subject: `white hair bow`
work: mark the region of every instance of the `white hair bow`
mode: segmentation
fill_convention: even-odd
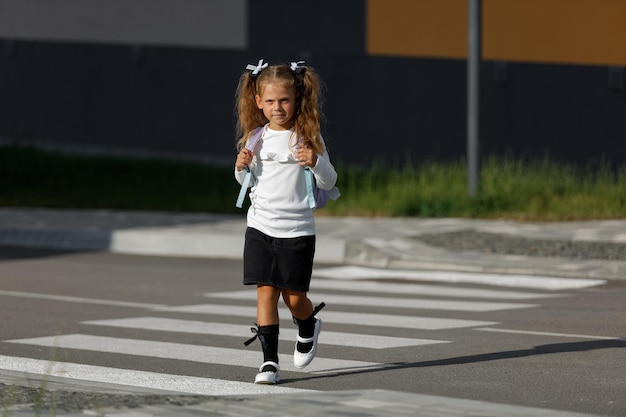
[[[247,70],[251,71],[251,75],[253,76],[257,76],[262,70],[268,66],[268,63],[264,63],[262,58],[261,60],[260,58],[257,65],[249,64],[246,66],[246,70]]]
[[[291,62],[290,64],[290,68],[292,72],[296,73],[300,73],[304,71],[307,67],[305,64],[305,61],[298,61],[296,62]]]

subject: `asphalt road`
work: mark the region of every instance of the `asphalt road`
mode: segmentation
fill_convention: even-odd
[[[296,372],[288,363],[296,330],[287,315],[282,314],[280,347],[283,382],[277,389],[335,390],[376,388],[611,416],[626,416],[626,282],[621,281],[580,289],[568,287],[567,280],[561,290],[519,288],[392,279],[345,281],[345,270],[319,266],[315,272],[325,272],[326,277],[315,277],[311,297],[314,302],[326,301],[327,306],[319,315],[325,321],[318,355],[309,372]],[[117,383],[131,384],[132,375],[177,375],[188,379],[207,378],[218,381],[251,382],[261,361],[259,343],[243,347],[254,319],[254,291],[241,285],[241,265],[239,261],[114,255],[102,253],[71,253],[1,247],[0,252],[0,374],[17,375],[6,370],[9,362],[27,371],[35,359],[93,366],[90,372],[106,370],[123,375]]]

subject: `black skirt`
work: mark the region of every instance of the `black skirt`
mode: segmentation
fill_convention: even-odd
[[[243,284],[249,285],[263,284],[294,291],[309,292],[315,248],[315,236],[307,236],[292,238],[276,238],[268,236],[256,229],[248,227],[245,235],[244,258],[244,275]]]

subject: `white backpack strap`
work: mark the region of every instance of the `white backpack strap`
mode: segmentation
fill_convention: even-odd
[[[249,188],[252,176],[252,173],[248,166],[245,167],[246,172],[236,203],[236,208],[242,208],[244,199],[248,188]],[[258,127],[253,131],[251,136],[247,143],[246,148],[253,151],[261,138],[263,133],[263,127]]]
[[[250,183],[252,174],[248,166],[245,167],[246,173],[243,182],[240,189],[238,197],[236,203],[236,207],[238,208],[242,208],[246,193]]]
[[[306,183],[308,202],[310,208],[315,209],[317,205],[316,204],[314,193],[314,176],[311,170],[307,167],[305,167],[304,170]]]
[[[317,205],[316,202],[314,192],[315,186],[314,173],[310,170],[308,166],[304,166],[304,171],[306,183],[307,195],[308,204],[311,209],[315,209]],[[296,146],[296,151],[300,147],[302,142],[301,138],[298,139]]]

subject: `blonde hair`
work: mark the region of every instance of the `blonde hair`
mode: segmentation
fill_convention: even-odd
[[[293,126],[296,137],[306,146],[310,147],[316,154],[322,154],[324,150],[324,145],[321,138],[321,122],[323,117],[321,109],[322,99],[322,82],[312,68],[308,67],[299,73],[293,71],[288,64],[270,66],[262,70],[258,76],[254,77],[247,70],[241,75],[236,92],[237,130],[237,149],[242,150],[251,132],[256,128],[264,125],[268,122],[263,113],[258,107],[255,98],[256,94],[261,95],[265,86],[271,83],[280,83],[287,88],[293,88],[296,96],[296,109],[293,121]]]

